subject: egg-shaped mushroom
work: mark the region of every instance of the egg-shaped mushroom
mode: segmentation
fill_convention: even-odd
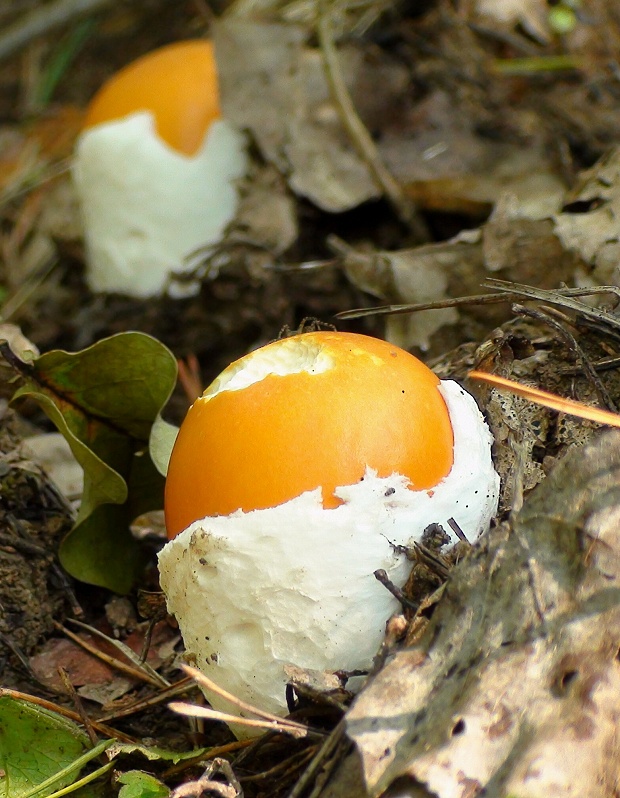
[[[386,622],[399,604],[376,579],[373,572],[382,568],[396,584],[404,584],[410,567],[402,548],[421,540],[428,525],[440,523],[455,541],[447,521],[452,517],[471,542],[488,527],[497,507],[498,479],[491,458],[491,435],[473,398],[453,381],[441,381],[413,355],[385,341],[350,333],[316,332],[285,338],[248,354],[228,367],[193,405],[183,423],[170,459],[164,508],[170,541],[158,556],[162,585],[191,657],[212,680],[244,700],[270,712],[285,712],[286,665],[324,671],[369,669],[381,642]],[[235,708],[213,695],[207,695],[215,707],[235,713]]]
[[[112,76],[92,99],[75,150],[73,176],[81,209],[86,249],[86,276],[92,291],[115,292],[141,297],[159,294],[167,287],[170,275],[187,272],[192,265],[188,258],[198,249],[218,243],[235,214],[238,202],[237,180],[246,172],[247,158],[242,135],[221,116],[217,70],[212,42],[205,40],[176,42],[144,55]]]

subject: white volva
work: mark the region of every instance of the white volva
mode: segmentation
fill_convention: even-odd
[[[148,111],[139,111],[120,120],[103,123],[84,131],[78,141],[73,168],[73,177],[81,207],[86,245],[87,278],[92,291],[125,293],[139,298],[159,294],[165,287],[170,273],[187,271],[188,265],[183,260],[198,248],[218,242],[236,212],[238,198],[235,180],[245,173],[247,164],[243,136],[224,120],[216,120],[210,125],[201,149],[192,157],[179,153],[156,135],[153,114]]]
[[[453,517],[471,542],[486,530],[497,508],[499,480],[491,459],[491,435],[472,397],[454,382],[444,381],[440,388],[449,409],[455,437],[454,464],[448,476],[433,490],[413,492],[406,487],[408,480],[397,474],[381,479],[369,468],[362,482],[335,491],[345,503],[334,509],[323,509],[319,488],[273,508],[204,519],[193,524],[166,545],[159,556],[161,584],[167,598],[169,611],[177,617],[188,654],[214,682],[259,708],[281,714],[286,712],[284,667],[290,663],[305,668],[324,670],[368,669],[381,643],[387,619],[399,608],[395,599],[375,578],[373,572],[381,567],[398,586],[405,582],[412,563],[393,547],[419,541],[427,525],[440,522],[451,535],[447,520]],[[206,695],[215,708],[238,714],[236,709],[215,696]]]

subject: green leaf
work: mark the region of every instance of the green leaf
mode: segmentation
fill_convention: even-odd
[[[91,745],[89,739],[75,724],[53,713],[7,696],[1,696],[0,702],[0,798],[19,798],[50,779],[60,772],[65,771],[47,787],[36,793],[35,798],[42,798],[73,782],[84,763],[77,761]]]
[[[175,385],[177,365],[172,353],[156,339],[140,332],[126,332],[105,339],[78,353],[51,351],[27,365],[9,354],[10,361],[20,372],[26,381],[13,398],[28,396],[37,402],[67,440],[76,459],[84,470],[84,491],[76,525],[61,544],[60,559],[67,571],[77,578],[122,593],[131,587],[140,566],[139,548],[129,533],[129,524],[138,514],[163,507],[163,478],[148,455],[151,430]]]
[[[158,471],[165,477],[167,473],[170,458],[175,441],[179,431],[179,428],[158,417],[152,427],[149,445],[150,456]]]
[[[153,761],[170,762],[176,764],[189,760],[194,760],[207,755],[211,749],[207,747],[181,752],[174,750],[162,748],[158,746],[148,746],[137,743],[125,743],[115,742],[108,750],[108,756],[115,758],[125,756],[141,755],[149,761]]]
[[[59,554],[62,563],[67,572],[84,582],[109,588],[120,594],[125,594],[130,590],[140,571],[142,564],[142,558],[138,544],[128,532],[129,525],[133,519],[126,504],[120,505],[104,504],[95,508],[92,513],[70,531],[61,544]]]
[[[169,789],[161,782],[152,775],[136,770],[126,772],[119,776],[118,781],[122,786],[119,792],[119,798],[166,798],[169,794]]]

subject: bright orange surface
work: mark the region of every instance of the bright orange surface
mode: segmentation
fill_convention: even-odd
[[[439,380],[427,367],[409,353],[378,339],[346,333],[319,332],[303,335],[316,337],[332,351],[338,365],[322,373],[298,373],[279,377],[272,374],[244,389],[220,392],[208,401],[199,400],[193,405],[181,427],[170,462],[166,486],[165,510],[168,533],[171,538],[203,516],[227,515],[240,508],[246,511],[276,506],[321,485],[324,507],[336,507],[340,502],[333,494],[335,487],[357,483],[363,477],[367,464],[385,478],[395,472],[408,476],[414,489],[432,488],[451,470],[453,459],[453,435],[447,408],[438,389]],[[268,347],[278,347],[285,341],[277,341]]]
[[[204,40],[191,40],[168,45],[143,56],[122,69],[103,85],[89,105],[84,126],[88,128],[101,123],[119,119],[140,110],[149,110],[154,114],[158,135],[172,147],[183,154],[192,155],[200,148],[211,122],[220,116],[218,85],[215,59],[212,44]]]

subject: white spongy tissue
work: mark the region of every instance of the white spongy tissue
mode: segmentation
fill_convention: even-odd
[[[215,120],[209,127],[202,146],[195,155],[190,156],[177,152],[157,136],[152,112],[140,111],[118,120],[100,124],[84,131],[78,140],[73,167],[73,177],[81,208],[87,256],[87,279],[92,290],[146,297],[162,292],[171,273],[181,273],[190,267],[184,260],[197,249],[219,241],[226,227],[234,217],[239,201],[235,181],[246,172],[247,162],[242,135],[223,119]]]
[[[167,598],[169,611],[177,617],[187,651],[200,669],[221,687],[259,708],[279,714],[285,713],[286,664],[317,670],[349,670],[369,668],[382,640],[387,619],[398,609],[398,603],[372,574],[382,568],[396,585],[403,585],[412,564],[394,548],[419,540],[428,524],[439,523],[452,535],[446,521],[453,517],[471,542],[486,530],[497,508],[499,481],[491,459],[491,435],[472,397],[454,382],[444,381],[440,389],[448,406],[455,434],[455,456],[452,471],[433,491],[410,491],[405,478],[397,474],[381,479],[369,468],[362,482],[336,490],[345,503],[334,509],[323,509],[320,489],[313,490],[274,508],[198,520],[165,546],[159,557],[161,584]],[[206,696],[216,709],[239,714],[238,709],[210,693]]]

